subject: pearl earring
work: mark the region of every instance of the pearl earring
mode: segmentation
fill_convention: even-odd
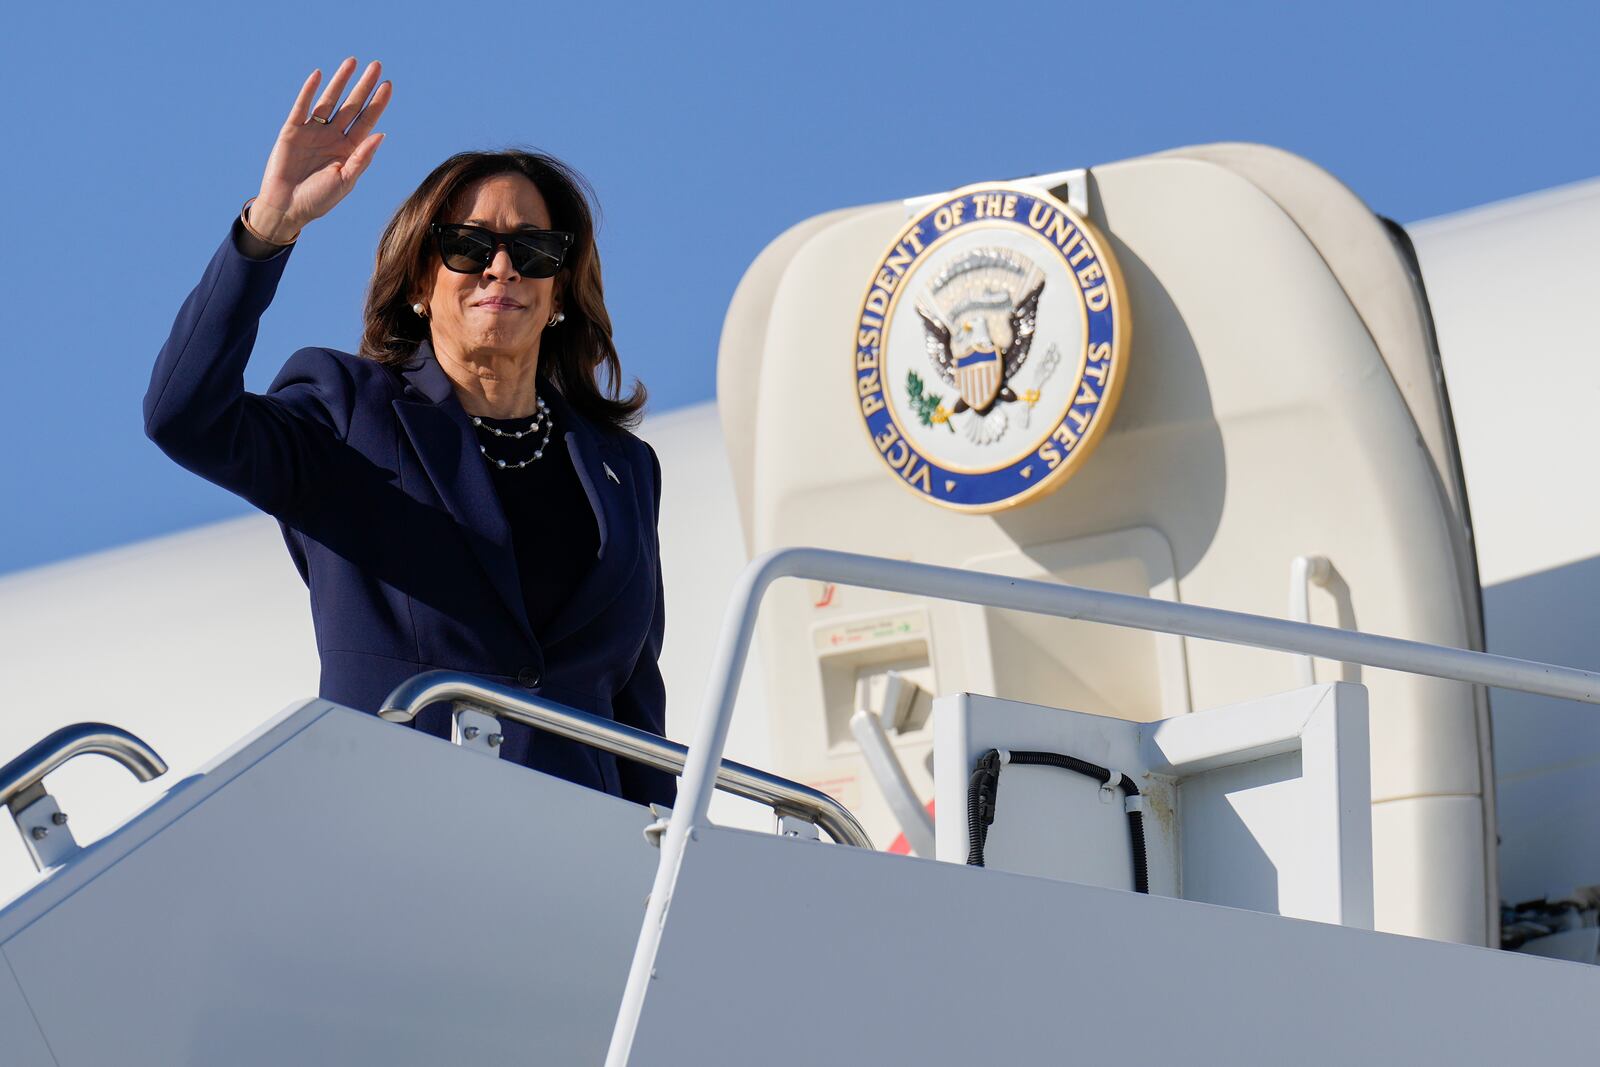
[[[556,325],[564,321],[565,317],[564,313],[559,311],[554,313],[547,323],[547,327]]]
[[[417,316],[423,318],[427,318],[425,306],[419,302],[412,304],[412,309]]]

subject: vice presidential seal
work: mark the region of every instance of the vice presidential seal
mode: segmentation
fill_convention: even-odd
[[[875,449],[899,480],[925,498],[951,508],[982,513],[1010,507],[1056,488],[1085,461],[1109,425],[1125,379],[1129,322],[1121,275],[1104,239],[1069,206],[1043,191],[1017,184],[993,182],[956,191],[913,218],[876,266],[862,306],[855,335],[854,378],[860,410]]]

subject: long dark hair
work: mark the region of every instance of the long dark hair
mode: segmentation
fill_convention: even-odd
[[[504,173],[521,173],[536,185],[550,210],[553,228],[572,232],[575,239],[554,282],[565,321],[545,329],[539,346],[538,378],[553,382],[565,399],[587,417],[621,428],[638,424],[647,392],[636,378],[628,395],[621,395],[621,366],[612,337],[612,323],[604,302],[601,268],[594,237],[593,189],[584,177],[562,161],[539,151],[507,149],[499,151],[470,151],[454,154],[435,168],[397,210],[381,236],[366,301],[360,355],[390,366],[406,363],[428,334],[427,323],[410,308],[414,294],[427,289],[437,254],[429,237],[429,228],[463,188],[476,180]]]

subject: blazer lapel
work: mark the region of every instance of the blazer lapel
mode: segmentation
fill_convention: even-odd
[[[394,409],[436,491],[452,515],[494,588],[527,638],[537,644],[526,612],[510,529],[486,467],[481,458],[473,429],[454,393],[453,385],[438,364],[429,341],[425,340],[402,372],[408,384],[406,395],[393,401]]]
[[[562,433],[576,472],[591,505],[598,528],[599,546],[596,561],[570,599],[545,628],[542,636],[549,644],[571,634],[615,600],[635,570],[641,549],[637,487],[632,484],[632,470],[609,435],[602,434],[553,388],[543,393],[554,417],[557,431]]]

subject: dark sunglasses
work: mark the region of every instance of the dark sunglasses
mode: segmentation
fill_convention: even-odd
[[[502,243],[506,246],[514,268],[520,276],[546,279],[557,273],[573,240],[573,233],[551,230],[531,230],[514,233],[500,233],[473,225],[433,223],[431,229],[441,260],[449,270],[460,273],[481,273],[489,267]]]

